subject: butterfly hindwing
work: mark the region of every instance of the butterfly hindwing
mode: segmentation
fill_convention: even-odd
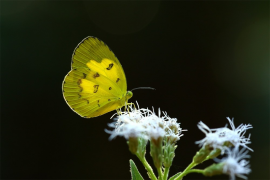
[[[117,101],[121,98],[122,94],[120,89],[117,84],[113,82],[105,76],[95,71],[92,71],[86,68],[78,68],[70,71],[66,77],[63,86],[64,96],[69,106],[76,112],[82,116],[87,117],[91,116],[91,112],[92,114],[94,109],[102,109],[107,104],[118,104],[114,102]]]

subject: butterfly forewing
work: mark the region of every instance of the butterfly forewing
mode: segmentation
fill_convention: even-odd
[[[72,59],[72,69],[74,69],[80,67],[91,68],[91,64],[95,64],[92,62],[94,61],[99,64],[97,66],[101,68],[105,71],[107,75],[112,81],[117,83],[121,90],[125,92],[127,91],[127,87],[126,78],[122,67],[118,59],[117,58],[107,45],[102,41],[97,38],[93,37],[87,37],[78,45],[74,51]]]

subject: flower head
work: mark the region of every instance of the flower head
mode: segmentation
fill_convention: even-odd
[[[112,139],[117,136],[123,136],[127,139],[129,139],[131,137],[139,137],[147,139],[148,138],[145,133],[145,127],[143,127],[141,121],[145,116],[146,111],[143,109],[135,110],[131,109],[130,113],[125,111],[120,113],[122,114],[113,120],[117,121],[110,124],[109,125],[110,127],[115,128],[114,131],[105,130],[106,132],[111,134],[110,139]],[[111,117],[113,118],[116,114],[115,114]]]
[[[231,149],[227,147],[225,151],[228,156],[223,158],[224,159],[213,159],[219,164],[213,164],[210,166],[204,169],[203,174],[206,176],[210,176],[222,174],[227,174],[229,175],[231,180],[235,180],[235,176],[245,179],[247,179],[245,175],[249,174],[251,171],[249,167],[249,162],[244,159],[251,157],[248,154],[247,156],[248,150],[246,151],[245,152],[246,148],[242,148],[239,152],[239,146],[237,146]]]
[[[231,179],[231,180],[235,180],[235,176],[241,177],[239,178],[248,179],[242,174],[248,174],[252,171],[251,170],[249,167],[249,161],[246,161],[245,159],[250,157],[251,156],[247,155],[248,151],[245,151],[245,148],[242,148],[239,152],[239,148],[238,146],[232,149],[227,149],[226,152],[228,155],[228,156],[220,160],[216,160],[223,164],[223,173],[226,174],[230,175]]]
[[[118,116],[114,119],[116,122],[109,124],[109,126],[115,128],[112,132],[107,130],[105,131],[111,134],[110,140],[111,139],[117,136],[124,136],[127,140],[131,137],[140,137],[151,140],[152,139],[156,139],[160,138],[169,137],[175,142],[179,140],[182,135],[182,131],[185,131],[180,128],[180,123],[177,123],[177,119],[169,117],[166,112],[161,113],[160,108],[157,116],[154,111],[147,109],[138,107],[138,109],[133,108],[130,104],[128,111],[120,111]]]
[[[231,145],[236,146],[240,145],[252,151],[253,150],[246,145],[250,143],[250,135],[246,138],[244,135],[246,131],[247,130],[252,128],[251,124],[245,125],[242,124],[236,128],[235,127],[233,122],[233,118],[232,121],[228,116],[227,118],[231,127],[231,129],[227,128],[226,126],[222,128],[211,129],[206,125],[202,122],[199,122],[198,127],[206,136],[206,137],[202,140],[195,142],[201,146],[209,146],[215,149],[220,149],[222,154],[226,148],[226,147]]]

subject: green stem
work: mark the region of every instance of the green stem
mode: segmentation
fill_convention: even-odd
[[[190,173],[201,173],[201,175],[204,171],[205,170],[195,169],[193,169],[185,171],[185,173],[183,173],[174,180],[178,180],[180,177],[180,180],[182,180],[183,177]]]
[[[197,169],[192,169],[190,170],[189,170],[187,174],[190,173],[201,173],[201,175],[204,171],[205,170]]]
[[[139,159],[142,163],[146,169],[148,173],[148,174],[152,180],[157,180],[157,179],[154,173],[153,172],[152,168],[151,167],[146,160],[145,157],[141,157],[137,154],[136,154]]]
[[[158,179],[161,180],[163,180],[163,174],[161,168],[157,168],[158,173],[159,177]]]
[[[186,175],[190,173],[199,173],[203,174],[204,170],[198,169],[193,169],[185,171],[185,173],[179,174],[181,175],[176,178],[175,179],[175,180],[179,180],[180,177],[180,180],[182,180],[182,178]]]
[[[187,174],[188,174],[190,169],[197,165],[195,162],[192,162],[179,176],[174,179],[176,180],[180,180]]]
[[[165,167],[163,179],[166,180],[167,180],[169,172],[170,167],[169,169],[169,167]]]

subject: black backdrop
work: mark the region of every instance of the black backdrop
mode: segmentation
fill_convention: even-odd
[[[212,128],[221,127],[227,123],[226,116],[235,117],[235,125],[250,123],[255,127],[247,132],[252,133],[250,146],[255,151],[251,155],[251,173],[248,179],[269,179],[269,1],[257,1],[174,1],[170,2],[158,1],[134,1],[130,2],[118,1],[88,1],[84,2],[66,1],[1,1],[1,179],[130,179],[129,159],[134,159],[143,176],[147,177],[144,169],[138,160],[129,151],[124,139],[120,138],[110,141],[104,130],[111,121],[112,112],[96,118],[90,119],[81,118],[68,107],[63,98],[61,86],[65,75],[70,70],[71,56],[76,45],[87,36],[96,36],[108,44],[121,62],[127,77],[128,89],[145,86],[154,87],[157,91],[145,90],[135,91],[131,102],[138,101],[140,106],[167,111],[169,116],[178,118],[182,128],[189,129],[179,141],[170,175],[183,170],[190,162],[198,147],[194,142],[203,138],[204,134],[198,130],[197,123],[201,120]],[[207,178],[197,174],[191,174],[185,179],[228,179],[228,176],[218,176]]]

